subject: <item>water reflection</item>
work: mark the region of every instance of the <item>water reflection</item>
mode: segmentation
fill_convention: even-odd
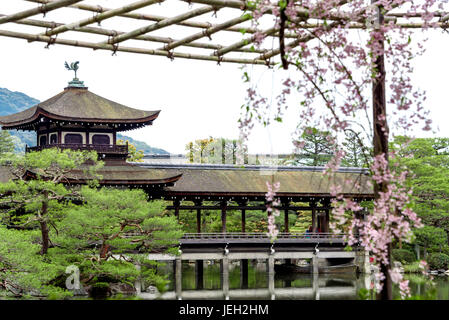
[[[324,275],[298,274],[281,275],[268,272],[267,263],[263,261],[250,260],[245,269],[245,262],[235,261],[229,263],[228,272],[224,272],[225,267],[218,261],[206,261],[200,268],[193,263],[183,262],[181,279],[176,279],[176,270],[172,262],[168,262],[157,272],[167,274],[170,281],[164,293],[154,292],[142,292],[141,297],[145,299],[227,299],[235,300],[240,299],[256,300],[261,299],[293,299],[298,300],[357,299],[358,290],[366,286],[364,277],[353,274]],[[176,286],[177,282],[181,284],[180,288]]]

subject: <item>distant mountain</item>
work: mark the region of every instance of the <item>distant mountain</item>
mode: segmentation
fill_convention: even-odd
[[[158,148],[152,147],[145,143],[146,142],[139,141],[127,136],[117,133],[117,140],[120,139],[125,141],[127,140],[136,147],[137,150],[142,150],[144,154],[171,154],[165,150]]]
[[[4,88],[0,88],[0,116],[8,115],[19,112],[39,103],[39,100],[32,98],[21,92],[13,92]],[[24,152],[25,148],[25,145],[31,146],[35,146],[36,142],[36,136],[35,132],[25,131],[10,130],[11,135],[13,136],[17,152]],[[144,142],[136,140],[130,137],[121,134],[117,134],[117,139],[127,140],[132,144],[136,146],[137,150],[142,150],[146,154],[169,154],[169,152],[159,148],[155,148],[150,146]]]

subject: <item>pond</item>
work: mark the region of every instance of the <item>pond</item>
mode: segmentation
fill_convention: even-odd
[[[373,284],[373,279],[371,275],[347,273],[343,274],[314,275],[310,274],[290,274],[269,276],[265,262],[254,260],[248,262],[248,274],[246,280],[241,274],[239,260],[229,264],[229,273],[228,288],[223,288],[223,281],[219,261],[205,261],[203,269],[203,280],[201,285],[195,272],[195,262],[182,262],[182,289],[177,292],[175,288],[176,280],[172,262],[167,262],[158,268],[158,273],[165,274],[170,281],[163,292],[159,292],[155,287],[150,287],[140,294],[141,298],[150,300],[157,299],[169,300],[181,298],[186,299],[223,299],[236,300],[240,299],[251,300],[265,299],[288,300],[352,300],[371,297],[367,291]],[[449,276],[434,276],[432,281],[420,274],[406,274],[405,279],[409,280],[412,295],[418,295],[426,299],[449,300]],[[398,287],[393,287],[394,298],[400,298]]]

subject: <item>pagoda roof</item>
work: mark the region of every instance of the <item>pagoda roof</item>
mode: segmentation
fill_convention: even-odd
[[[91,92],[86,88],[67,87],[60,93],[51,98],[21,112],[5,116],[0,117],[0,124],[6,129],[12,129],[17,128],[27,130],[32,130],[31,126],[43,117],[56,121],[84,122],[102,124],[132,124],[134,128],[144,126],[152,123],[152,121],[158,117],[160,110],[156,111],[147,111],[131,108],[102,97]],[[131,129],[131,127],[121,128],[117,128],[125,130]]]

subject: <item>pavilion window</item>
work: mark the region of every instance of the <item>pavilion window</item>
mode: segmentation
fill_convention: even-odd
[[[39,146],[43,146],[47,144],[47,139],[46,135],[42,135],[41,137],[40,135],[39,142]]]
[[[82,144],[83,142],[83,138],[81,134],[66,134],[64,140],[65,140],[64,143],[67,144]]]
[[[92,144],[97,145],[109,145],[110,143],[110,138],[108,135],[98,134],[94,134],[92,138]]]
[[[57,134],[51,134],[50,137],[50,144],[56,144],[58,143],[57,139],[58,140]]]

